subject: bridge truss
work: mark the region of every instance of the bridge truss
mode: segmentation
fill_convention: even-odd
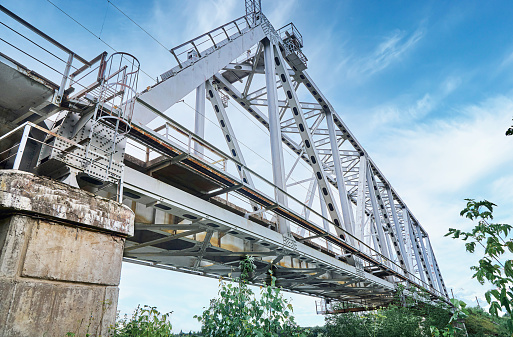
[[[55,84],[5,54],[0,54],[0,87],[6,88],[10,100],[1,99],[0,158],[2,168],[19,169],[53,177],[109,198],[116,198],[132,208],[136,215],[135,235],[127,239],[124,259],[130,262],[211,277],[234,277],[239,275],[238,262],[243,255],[255,255],[257,268],[252,283],[265,283],[271,269],[284,289],[333,301],[346,302],[353,308],[371,308],[387,304],[398,284],[411,285],[429,292],[433,300],[447,301],[448,294],[427,233],[348,128],[308,73],[301,34],[293,24],[275,29],[262,12],[258,1],[246,0],[246,15],[169,50],[177,66],[162,74],[158,83],[136,94],[138,62],[131,54],[102,54],[88,62],[0,5],[0,10],[29,33],[34,33],[68,56],[60,85]],[[261,143],[270,149],[270,163],[255,156]],[[209,138],[206,116],[215,116],[215,135]],[[246,126],[234,121],[235,113],[252,119]],[[196,99],[195,107],[187,107],[184,98],[192,93]],[[18,50],[14,43],[1,39]]]

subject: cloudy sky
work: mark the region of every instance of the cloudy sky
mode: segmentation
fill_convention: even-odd
[[[483,304],[485,287],[471,279],[470,267],[477,258],[465,253],[462,243],[443,237],[449,227],[470,228],[472,224],[458,216],[466,198],[487,199],[497,203],[496,218],[498,222],[513,223],[511,208],[513,204],[513,139],[503,136],[513,117],[513,3],[506,1],[483,2],[477,1],[456,2],[287,0],[279,1],[263,0],[263,10],[276,28],[292,21],[303,34],[304,52],[309,60],[309,73],[429,234],[446,284],[457,297],[474,304],[476,296]],[[244,1],[238,0],[156,1],[111,1],[162,44],[156,42],[105,0],[80,1],[51,0],[83,26],[72,20],[47,0],[2,0],[2,4],[84,57],[92,58],[104,50],[112,52],[98,37],[115,49],[132,53],[140,60],[143,69],[149,76],[141,75],[140,88],[153,84],[154,78],[175,65],[165,47],[170,48],[244,14]],[[200,325],[191,317],[200,313],[217,291],[217,281],[178,273],[124,264],[121,278],[119,308],[122,313],[130,313],[137,304],[155,305],[162,311],[173,311],[172,322],[176,330],[198,330]],[[323,318],[315,314],[314,299],[292,294],[297,319],[301,325],[322,324]],[[16,53],[0,42],[0,52]],[[1,26],[0,37],[9,33]]]

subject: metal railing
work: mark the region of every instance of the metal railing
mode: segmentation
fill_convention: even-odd
[[[322,237],[306,228],[304,239],[312,237],[309,243],[321,248],[333,256],[340,258],[347,256],[345,248],[332,240],[326,238],[335,236],[324,230],[320,223],[326,221],[334,228],[334,223],[315,210],[305,205],[303,201],[298,199],[286,191],[280,189],[270,181],[204,139],[195,134],[168,116],[147,105],[148,108],[155,112],[158,116],[156,120],[162,120],[163,127],[157,129],[173,147],[199,160],[210,167],[216,169],[232,179],[249,188],[237,175],[237,167],[241,167],[252,176],[256,192],[271,200],[277,205],[275,198],[268,195],[275,195],[274,191],[278,190],[286,195],[289,201],[289,206],[278,205],[282,207],[284,207],[292,213],[296,214],[298,218],[302,218],[305,223],[309,223],[316,227],[318,232],[323,232]],[[403,268],[398,263],[386,257],[358,238],[344,231],[346,238],[353,238],[353,247],[357,249],[361,258],[359,269],[363,271],[369,267],[375,266],[386,267],[397,275],[402,275],[406,278],[405,282],[411,282],[422,288],[426,289],[444,299],[443,293],[432,287],[412,273],[405,273]],[[167,156],[161,151],[155,150],[140,143],[150,153],[145,158],[151,158],[153,153],[160,156]],[[307,220],[299,214],[306,207],[310,212],[312,220]],[[194,150],[195,143],[205,149],[203,156],[196,154]],[[302,224],[291,220],[292,225],[304,228]],[[228,193],[234,196],[243,197],[238,191]],[[266,210],[267,215],[277,215],[274,210]],[[250,201],[246,199],[244,205],[249,205]],[[137,158],[144,161],[145,157]],[[219,163],[223,163],[223,168],[220,167]],[[344,243],[349,245],[350,240]],[[150,130],[142,130],[146,133]],[[132,139],[133,143],[137,141]]]
[[[246,32],[246,31],[253,26],[250,20],[246,15],[229,22],[210,31],[181,44],[169,50],[177,62],[177,66],[166,72],[161,75],[161,79],[164,80],[172,76],[184,68],[189,66],[199,59],[211,53],[225,43],[232,40]]]
[[[35,62],[44,66],[49,71],[48,75],[40,75],[25,69],[30,72],[41,77],[50,82],[53,80],[61,84],[52,83],[52,86],[57,88],[57,93],[54,97],[53,104],[60,105],[64,97],[72,92],[71,86],[77,85],[86,90],[89,86],[82,83],[99,82],[103,74],[103,64],[107,53],[102,53],[89,61],[49,36],[12,12],[0,4],[0,11],[7,15],[8,17],[21,26],[17,29],[11,24],[6,23],[3,19],[0,22],[0,27],[6,31],[0,35],[0,41],[5,45],[9,47],[11,53],[15,54],[17,59],[24,58],[27,64]],[[43,51],[47,58],[43,59],[36,57],[29,51],[33,48],[39,52]],[[8,41],[8,36],[16,37],[16,42]],[[29,31],[21,33],[18,29],[23,27]],[[3,54],[0,54],[12,62],[13,58]],[[89,69],[98,63],[94,69],[84,73]],[[19,66],[21,66],[20,62],[14,61]],[[60,68],[63,62],[65,68]],[[98,69],[97,73],[93,72]]]

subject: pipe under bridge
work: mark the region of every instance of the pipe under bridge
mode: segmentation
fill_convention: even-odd
[[[157,84],[137,92],[139,65],[135,56],[122,53],[101,53],[89,62],[2,6],[4,26],[18,34],[12,42],[2,39],[18,57],[0,53],[0,121],[0,168],[23,170],[50,177],[105,197],[118,200],[131,208],[135,214],[135,234],[126,240],[123,261],[215,278],[239,276],[238,264],[242,256],[254,255],[257,268],[250,281],[256,284],[265,283],[271,269],[284,289],[332,301],[345,302],[352,308],[372,308],[389,303],[398,284],[411,285],[428,292],[435,301],[448,301],[448,294],[428,234],[350,130],[308,72],[301,34],[292,23],[276,31],[255,1],[246,1],[246,15],[169,50],[175,67],[163,73]],[[63,65],[52,73],[57,83],[39,73],[50,64],[41,60],[52,57],[43,43],[63,54]],[[19,42],[23,37],[42,48],[25,51]],[[23,56],[38,60],[36,72],[23,64]],[[186,98],[195,95],[195,105],[188,104]]]

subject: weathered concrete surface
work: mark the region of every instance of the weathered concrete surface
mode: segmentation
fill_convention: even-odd
[[[107,336],[109,327],[115,321],[124,238],[128,234],[133,232],[133,214],[128,207],[51,180],[16,171],[0,171],[0,336],[64,336],[70,331],[84,336],[86,332],[93,336]]]
[[[0,209],[15,210],[33,213],[77,223],[84,226],[90,226],[126,235],[133,236],[134,227],[132,225],[134,215],[130,208],[114,201],[96,196],[87,192],[53,180],[28,173],[15,170],[0,170]]]
[[[27,246],[21,276],[25,276],[37,278],[109,285],[119,285],[121,266],[120,262],[123,256],[123,239],[112,235],[100,235],[94,232],[81,230],[71,227],[52,224],[41,220],[32,228],[30,241]]]

